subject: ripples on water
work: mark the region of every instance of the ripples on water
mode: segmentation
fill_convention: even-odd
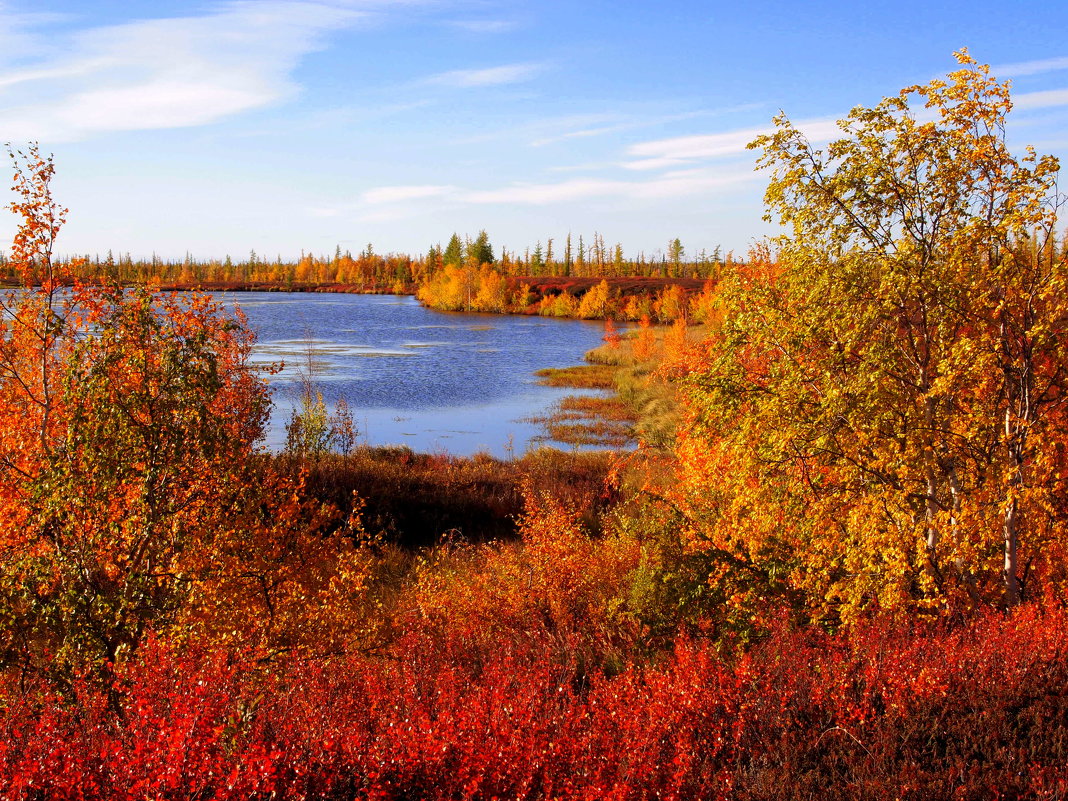
[[[284,361],[284,370],[269,379],[274,391],[275,406],[268,434],[268,446],[279,449],[285,439],[284,425],[299,394],[301,373],[310,373],[329,404],[344,396],[351,408],[363,441],[373,445],[404,444],[418,451],[444,451],[461,456],[484,450],[498,457],[521,454],[542,429],[521,419],[542,413],[569,391],[537,385],[533,372],[538,369],[579,364],[585,352],[601,343],[602,323],[526,317],[450,314],[423,309],[414,298],[376,295],[326,295],[303,293],[231,293],[219,296],[228,306],[239,305],[258,338],[253,361],[263,365]]]

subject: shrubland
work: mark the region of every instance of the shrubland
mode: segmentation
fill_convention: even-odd
[[[700,324],[608,333],[591,372],[547,379],[613,386],[637,414],[642,446],[624,455],[536,452],[512,463],[377,450],[336,453],[309,447],[272,457],[255,449],[267,396],[247,362],[248,334],[207,302],[79,284],[61,290],[50,252],[62,213],[47,192],[52,163],[32,150],[16,176],[24,224],[15,247],[26,287],[8,296],[0,346],[0,514],[4,523],[0,575],[0,794],[13,798],[805,798],[1061,798],[1068,794],[1065,585],[1065,249],[1054,238],[1056,162],[1029,152],[1018,160],[1004,145],[1008,90],[962,52],[958,72],[849,115],[838,140],[819,152],[784,118],[757,145],[772,176],[766,201],[788,233],[700,290]]]

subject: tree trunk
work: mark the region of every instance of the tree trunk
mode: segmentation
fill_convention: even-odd
[[[1019,603],[1020,599],[1019,584],[1017,573],[1017,502],[1014,497],[1010,502],[1006,511],[1003,525],[1004,545],[1004,564],[1003,573],[1005,589],[1005,602],[1007,606],[1013,606]]]

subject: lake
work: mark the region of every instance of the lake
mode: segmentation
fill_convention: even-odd
[[[329,405],[342,396],[349,404],[359,431],[359,442],[373,445],[406,445],[417,451],[469,455],[482,450],[500,458],[521,455],[545,431],[524,419],[548,411],[562,396],[579,392],[537,385],[534,370],[580,364],[586,351],[602,343],[603,323],[519,316],[442,313],[424,308],[413,297],[384,295],[242,292],[216,295],[227,306],[239,305],[258,338],[253,360],[258,363],[284,362],[284,370],[269,379],[275,403],[267,438],[268,447],[279,450],[285,442],[285,424],[299,397],[302,373],[310,376]]]

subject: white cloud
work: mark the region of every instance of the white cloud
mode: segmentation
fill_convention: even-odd
[[[700,169],[669,173],[647,180],[628,180],[584,178],[551,183],[517,184],[490,190],[457,191],[449,197],[461,203],[480,205],[491,204],[548,205],[600,198],[640,200],[706,193],[722,188],[760,179],[750,167],[735,169]]]
[[[531,142],[531,146],[537,147],[578,138],[585,138],[608,134],[628,130],[634,126],[626,124],[613,125],[580,129],[566,132],[538,139]]]
[[[768,128],[748,128],[723,133],[677,137],[646,142],[630,146],[627,151],[628,155],[641,158],[624,164],[627,168],[637,170],[648,170],[684,164],[697,160],[737,154],[745,151],[747,144],[760,134],[767,132]]]
[[[1013,108],[1023,110],[1057,107],[1068,105],[1068,88],[1017,94],[1012,97]]]
[[[466,202],[476,204],[499,204],[512,203],[528,205],[544,205],[577,200],[592,197],[618,194],[627,186],[627,182],[605,179],[576,179],[559,183],[545,184],[518,184],[503,188],[468,192],[460,198]]]
[[[312,217],[326,219],[340,217],[347,210],[339,205],[334,207],[312,207],[307,209],[307,213]]]
[[[457,187],[445,185],[396,185],[370,188],[354,199],[342,200],[330,205],[307,207],[306,212],[309,216],[317,218],[353,218],[363,222],[380,222],[401,219],[409,215],[409,211],[414,205],[412,201],[435,199],[455,200],[460,191]]]
[[[282,101],[300,90],[289,75],[304,55],[320,48],[327,32],[354,24],[365,15],[352,6],[290,0],[248,0],[221,5],[208,15],[148,20],[90,28],[63,36],[48,49],[38,48],[36,62],[15,69],[0,60],[0,139],[70,141],[104,132],[203,125],[240,112]],[[10,21],[0,9],[0,28]]]
[[[772,131],[772,126],[742,129],[714,134],[688,136],[657,140],[631,145],[627,151],[628,155],[640,158],[622,164],[625,168],[635,170],[654,170],[686,165],[698,161],[736,155],[746,152],[748,143],[758,136]],[[812,143],[827,142],[841,134],[835,120],[827,118],[800,121],[794,125],[805,134]]]
[[[593,127],[617,122],[622,119],[618,113],[596,113],[594,114],[577,114],[554,117],[537,116],[533,119],[529,119],[517,122],[513,121],[503,128],[481,130],[476,134],[468,135],[451,140],[455,144],[462,144],[466,145],[500,141],[508,142],[510,146],[522,139],[530,140],[532,146],[537,146],[540,140],[548,136],[552,136],[565,129]]]
[[[476,190],[450,186],[410,186],[380,187],[363,192],[360,203],[339,204],[333,207],[309,210],[313,215],[323,217],[353,216],[361,222],[388,222],[411,216],[416,207],[400,201],[431,198],[451,204],[478,205],[548,206],[596,199],[642,201],[697,195],[713,195],[722,190],[732,190],[739,185],[764,180],[748,165],[726,168],[702,168],[671,172],[647,179],[621,180],[615,179],[579,178],[547,183],[517,183],[493,189]]]
[[[453,191],[453,187],[441,185],[404,185],[400,186],[392,186],[378,187],[367,191],[362,194],[361,198],[365,203],[373,205],[402,202],[412,200],[446,196]]]
[[[411,208],[406,206],[394,206],[382,208],[372,211],[357,214],[353,217],[357,222],[366,224],[395,222],[400,220],[407,219],[413,216]]]
[[[575,172],[584,172],[599,171],[618,168],[618,163],[613,161],[601,161],[597,162],[589,162],[550,166],[546,168],[548,172],[560,173]]]
[[[9,60],[23,59],[34,56],[50,45],[49,39],[33,32],[36,28],[53,23],[63,23],[70,19],[69,15],[54,13],[20,13],[8,10],[5,2],[0,1],[0,55]]]
[[[990,71],[992,75],[1000,79],[1014,77],[1033,75],[1068,69],[1068,56],[1014,63],[997,66],[992,66]]]
[[[662,115],[646,115],[639,118],[621,118],[617,116],[610,117],[603,115],[604,119],[596,122],[606,124],[588,124],[583,127],[563,132],[556,132],[533,141],[531,145],[536,147],[577,138],[584,138],[664,125],[704,117],[717,117],[726,114],[749,111],[761,108],[765,104],[757,103],[747,103],[729,107],[685,112]]]
[[[544,65],[535,63],[518,63],[480,69],[455,70],[429,76],[424,83],[459,88],[469,88],[511,84],[529,80],[544,70]]]

